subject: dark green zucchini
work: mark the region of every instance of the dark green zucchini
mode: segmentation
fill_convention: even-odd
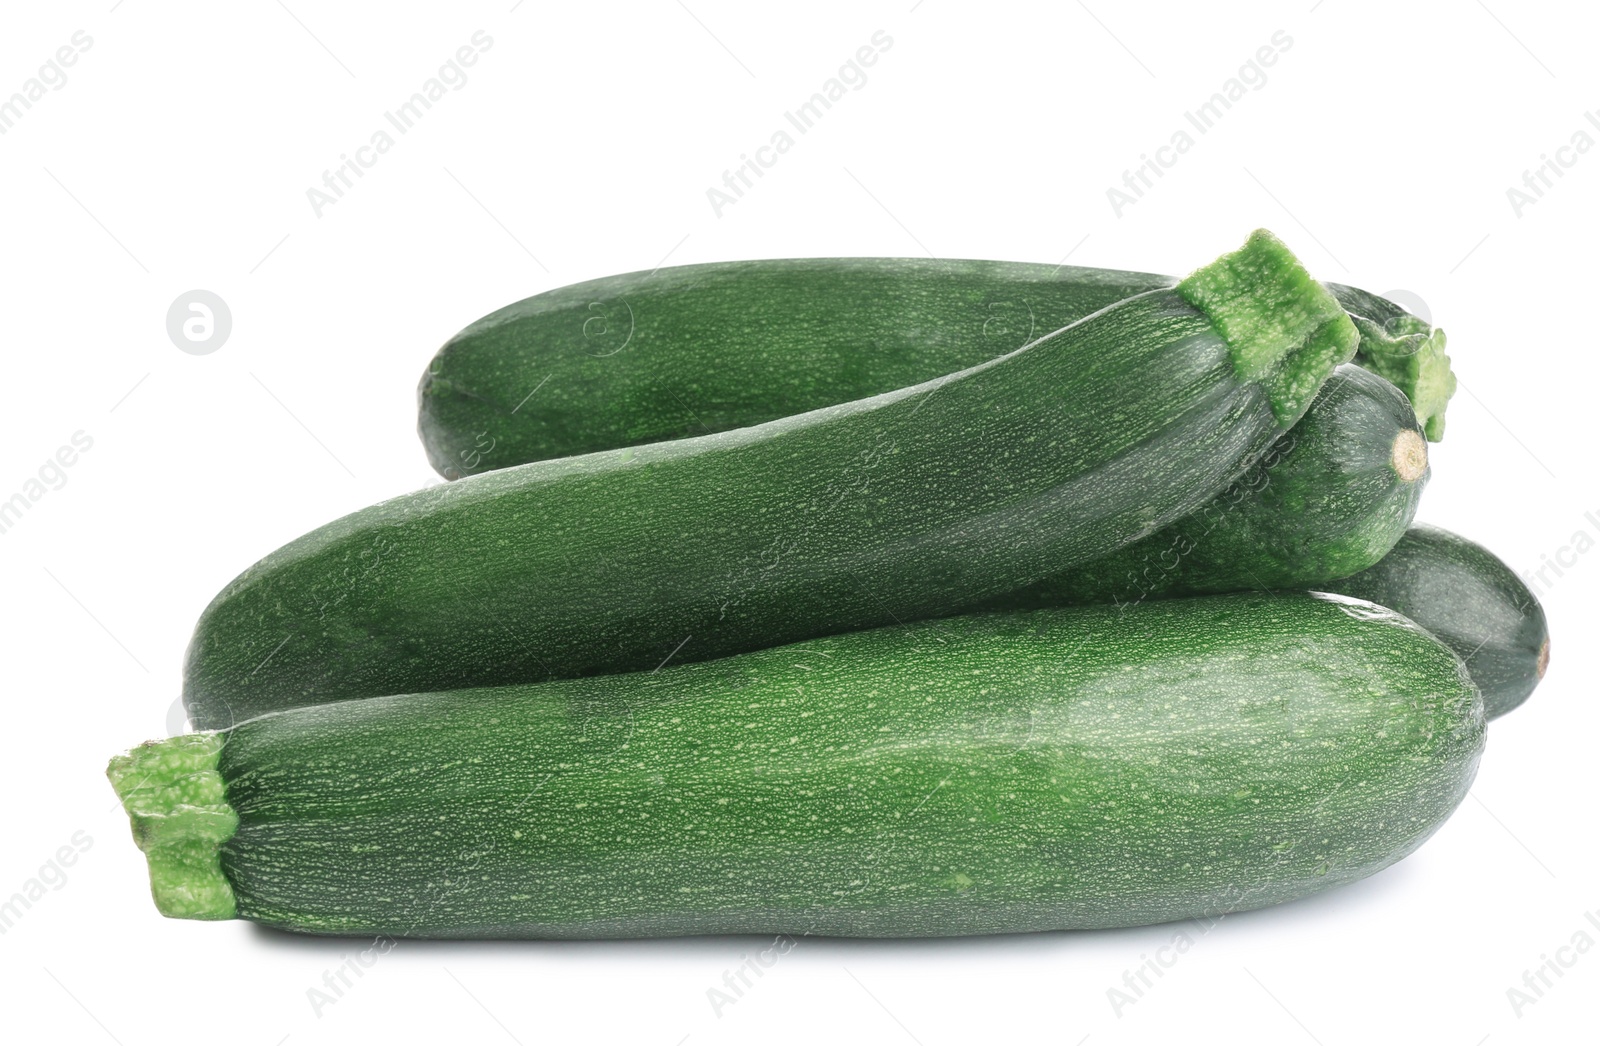
[[[626,937],[746,932],[864,936],[926,936],[1148,924],[1263,907],[1366,877],[1419,847],[1466,795],[1484,742],[1483,706],[1454,653],[1400,615],[1360,601],[1301,593],[1233,596],[971,616],[839,635],[705,663],[483,691],[403,695],[293,709],[215,733],[157,741],[112,761],[109,773],[149,859],[155,903],[170,917],[247,919],[309,933],[436,937]]]
[[[728,433],[506,468],[375,505],[306,535],[247,570],[212,601],[198,624],[187,655],[184,696],[191,721],[201,728],[222,728],[266,712],[317,702],[653,668],[668,659],[707,659],[823,634],[939,615],[1101,555],[1199,508],[1259,458],[1302,414],[1334,367],[1353,353],[1357,337],[1349,318],[1275,238],[1258,231],[1242,249],[1199,270],[1177,287],[1128,298],[1011,354],[922,385]]]
[[[865,258],[752,261],[694,265],[609,277],[547,291],[485,316],[449,340],[433,359],[419,385],[419,432],[433,466],[449,479],[522,463],[735,429],[912,385],[992,359],[1133,295],[1174,286],[1174,277],[1124,271],[985,261]],[[1411,397],[1432,439],[1442,435],[1444,404],[1454,386],[1442,334],[1385,299],[1342,285],[1328,284],[1362,333],[1357,362],[1384,375]]]
[[[1199,511],[1114,552],[983,603],[987,609],[1011,609],[1095,602],[1128,602],[1186,594],[1326,586],[1329,582],[1376,564],[1407,531],[1430,473],[1426,442],[1407,398],[1385,379],[1355,366],[1343,366],[1328,380],[1305,416],[1247,474]]]
[[[1543,677],[1549,660],[1549,635],[1545,614],[1536,596],[1508,566],[1486,548],[1441,528],[1417,524],[1373,567],[1325,587],[1336,592],[1382,604],[1410,618],[1455,650],[1483,695],[1487,717],[1504,715],[1525,701]]]

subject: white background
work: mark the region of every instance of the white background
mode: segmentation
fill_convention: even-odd
[[[792,6],[665,0],[613,6],[506,0],[435,5],[98,2],[10,6],[0,34],[0,98],[17,89],[80,29],[93,45],[0,139],[0,328],[6,361],[0,499],[11,496],[79,429],[94,445],[0,542],[6,710],[0,898],[22,888],[78,832],[92,844],[0,939],[0,1034],[15,1041],[237,1043],[395,1041],[818,1042],[1153,1042],[1494,1044],[1592,1041],[1600,1006],[1600,947],[1517,1015],[1506,992],[1583,929],[1600,902],[1594,795],[1599,554],[1564,552],[1581,530],[1597,539],[1595,218],[1600,155],[1580,154],[1542,199],[1516,213],[1506,191],[1582,128],[1600,93],[1592,52],[1598,24],[1573,4],[1333,0],[1225,5],[913,1]],[[414,384],[437,345],[479,314],[547,287],[656,265],[757,257],[932,254],[1184,271],[1236,246],[1258,224],[1275,229],[1321,277],[1418,295],[1447,333],[1461,383],[1420,518],[1462,530],[1525,571],[1560,553],[1570,565],[1540,588],[1555,632],[1553,668],[1530,704],[1494,724],[1472,797],[1418,854],[1364,883],[1294,905],[1231,917],[1201,937],[1194,926],[928,942],[804,941],[720,1017],[706,995],[761,939],[476,945],[403,942],[319,1015],[307,992],[363,945],[159,918],[102,768],[110,754],[166,731],[189,628],[214,591],[259,556],[321,522],[433,480],[414,434]],[[494,41],[469,75],[320,218],[305,195],[480,28]],[[718,216],[705,195],[880,29],[893,46],[744,198]],[[1281,29],[1293,42],[1265,77],[1120,217],[1106,194]],[[210,356],[180,353],[165,331],[168,305],[195,287],[222,295],[233,315],[232,336]],[[1136,1005],[1114,1013],[1106,991],[1183,929],[1197,942]]]

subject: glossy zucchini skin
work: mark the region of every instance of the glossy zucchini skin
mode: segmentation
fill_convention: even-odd
[[[1416,524],[1401,538],[1392,551],[1373,567],[1328,586],[1331,590],[1386,606],[1412,619],[1457,652],[1482,693],[1488,718],[1501,716],[1522,704],[1541,681],[1548,663],[1550,638],[1546,616],[1537,598],[1517,574],[1485,547],[1442,528]]]
[[[453,337],[438,351],[419,383],[419,434],[433,467],[448,479],[523,463],[740,428],[913,385],[996,357],[1130,296],[1176,285],[1175,277],[1130,271],[989,261],[892,258],[751,260],[684,266],[606,277],[544,292],[486,315]],[[1455,386],[1440,333],[1388,300],[1341,284],[1326,285],[1356,322],[1363,341],[1356,362],[1383,373],[1409,394],[1424,385],[1437,436],[1442,435],[1444,403]]]
[[[1407,400],[1388,380],[1349,364],[1336,370],[1303,418],[1251,470],[1197,512],[1105,556],[984,602],[985,609],[1015,609],[1100,602],[1126,603],[1182,595],[1321,586],[1376,564],[1407,531],[1430,473],[1425,439]]]
[[[704,660],[823,634],[941,615],[1111,550],[1200,507],[1250,465],[1302,414],[1329,373],[1354,351],[1356,336],[1348,318],[1271,234],[1258,233],[1242,249],[1200,269],[1179,287],[1129,298],[997,360],[918,386],[745,429],[510,468],[390,500],[326,525],[270,555],[227,586],[201,615],[186,658],[184,696],[191,723],[212,730],[283,708],[328,701],[656,668],[670,658]]]
[[[1484,743],[1483,703],[1450,650],[1398,614],[1358,601],[1292,592],[965,616],[839,635],[705,663],[483,691],[407,695],[299,708],[213,734],[160,741],[114,761],[111,772],[150,858],[157,902],[167,914],[195,918],[241,917],[306,933],[439,937],[635,937],[742,932],[907,937],[1140,925],[1262,907],[1361,879],[1414,851],[1465,797]]]

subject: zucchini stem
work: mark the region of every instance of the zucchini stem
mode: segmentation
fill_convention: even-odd
[[[147,857],[153,898],[160,913],[171,918],[226,919],[236,916],[235,894],[220,865],[220,848],[237,830],[238,815],[226,801],[224,782],[217,768],[224,741],[222,733],[200,733],[150,742],[112,759],[106,773],[129,816],[134,840]]]
[[[1445,409],[1457,385],[1449,356],[1445,354],[1446,338],[1443,329],[1433,329],[1425,333],[1392,334],[1376,322],[1357,316],[1353,320],[1361,334],[1361,343],[1357,363],[1386,378],[1407,394],[1428,439],[1435,442],[1442,439],[1445,426]]]
[[[1431,326],[1429,321],[1410,313],[1391,300],[1348,286],[1330,282],[1327,286],[1353,320],[1361,338],[1356,357],[1357,364],[1385,378],[1407,395],[1429,441],[1439,442],[1444,432],[1446,407],[1458,384],[1446,352],[1445,332]]]
[[[1176,286],[1183,299],[1203,313],[1227,342],[1238,379],[1263,384],[1277,423],[1286,430],[1303,414],[1332,370],[1354,356],[1361,335],[1333,294],[1314,279],[1278,238],[1263,228],[1252,234],[1243,247],[1195,271]]]

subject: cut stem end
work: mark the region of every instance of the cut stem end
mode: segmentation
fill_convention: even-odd
[[[146,744],[112,759],[106,772],[130,819],[134,840],[147,857],[153,898],[159,911],[170,918],[225,919],[236,915],[235,896],[220,864],[220,847],[237,830],[238,816],[226,801],[224,784],[216,766],[225,740],[220,733],[183,735]]]
[[[1403,482],[1413,483],[1419,480],[1428,470],[1428,457],[1427,442],[1422,433],[1414,429],[1407,428],[1400,431],[1393,442],[1391,456],[1391,464],[1396,474]]]

